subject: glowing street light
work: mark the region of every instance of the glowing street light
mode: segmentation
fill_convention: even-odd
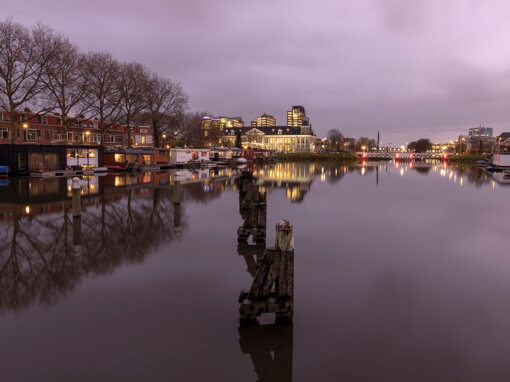
[[[23,129],[24,127],[25,129],[29,127],[28,123],[23,123],[22,127],[23,125]]]

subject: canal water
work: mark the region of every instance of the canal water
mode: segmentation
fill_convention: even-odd
[[[8,179],[0,185],[0,376],[2,381],[463,381],[508,381],[510,330],[510,232],[508,204],[510,187],[501,175],[493,177],[475,167],[426,164],[325,165],[318,163],[280,163],[256,168],[166,172],[135,175],[121,174],[81,179],[83,208],[79,224],[72,218],[70,180]],[[238,253],[237,228],[244,223],[240,213],[238,177],[249,169],[267,197],[267,247],[274,245],[276,221],[285,217],[293,223],[295,232],[295,307],[293,324],[275,324],[271,315],[261,316],[258,325],[247,327],[239,325],[239,291],[249,288],[252,280],[248,258]],[[173,205],[175,179],[180,181],[180,205]]]

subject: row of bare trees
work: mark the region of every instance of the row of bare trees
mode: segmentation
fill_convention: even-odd
[[[62,136],[66,144],[68,128],[76,123],[78,119],[96,119],[101,135],[101,144],[104,144],[105,133],[115,125],[122,124],[127,127],[128,137],[128,145],[131,146],[133,127],[144,125],[152,127],[155,147],[160,146],[163,135],[176,139],[181,138],[188,98],[180,84],[150,71],[138,62],[121,63],[108,52],[83,52],[65,36],[44,25],[38,24],[30,29],[8,18],[0,23],[0,108],[7,112],[11,123],[11,143],[16,143],[21,125],[27,111],[31,111],[32,115],[40,116],[51,113],[59,116]]]

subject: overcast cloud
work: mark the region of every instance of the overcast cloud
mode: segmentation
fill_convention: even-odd
[[[384,142],[398,145],[424,136],[437,140],[451,140],[478,123],[496,128],[495,132],[510,131],[510,23],[510,1],[444,0],[360,0],[356,1],[200,0],[175,1],[93,0],[79,2],[67,0],[25,0],[18,2],[0,0],[0,18],[10,17],[27,25],[40,21],[66,34],[84,50],[108,50],[121,60],[141,62],[153,70],[181,82],[190,96],[190,110],[208,110],[215,115],[242,116],[246,124],[263,112],[274,115],[281,124],[286,124],[285,112],[294,104],[304,105],[318,135],[323,137],[330,128],[337,128],[348,137],[376,136],[378,129]]]

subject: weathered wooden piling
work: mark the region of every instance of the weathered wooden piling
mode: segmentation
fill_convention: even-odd
[[[173,201],[174,205],[180,205],[180,181],[175,180],[173,184]]]
[[[239,180],[239,206],[241,216],[244,220],[243,226],[238,228],[238,242],[242,243],[246,242],[251,234],[253,239],[257,243],[265,242],[266,234],[266,216],[267,212],[266,195],[264,192],[260,192],[260,188],[254,183],[254,179],[251,172],[244,172]]]
[[[239,297],[240,307],[240,321],[253,321],[263,313],[276,313],[276,320],[291,320],[293,316],[294,272],[294,248],[293,227],[289,220],[280,220],[276,226],[276,239],[275,248],[266,250],[263,257],[259,263],[257,271],[249,291],[241,293]]]
[[[77,217],[77,218],[81,217],[81,193],[80,180],[77,176],[72,179],[72,213],[73,217]]]
[[[181,208],[180,204],[174,204],[174,211],[173,209],[174,215],[174,231],[177,235],[178,234],[181,232]]]
[[[176,180],[173,184],[173,204],[174,210],[173,208],[174,216],[174,232],[178,235],[181,231],[181,217],[180,194],[180,181]]]

